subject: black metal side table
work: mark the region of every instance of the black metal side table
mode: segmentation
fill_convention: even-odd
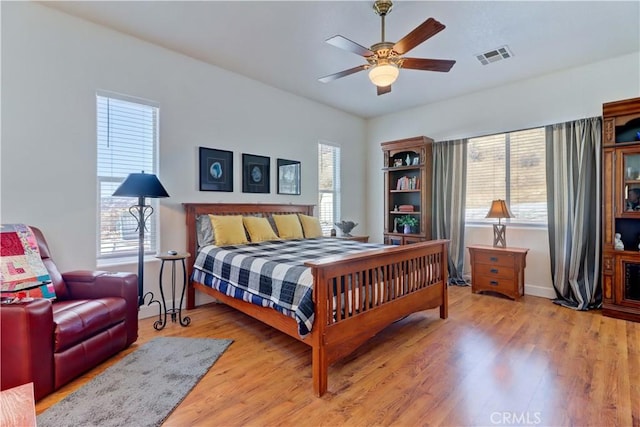
[[[169,313],[174,324],[177,318],[181,326],[188,326],[192,320],[188,317],[182,317],[181,310],[187,283],[185,259],[189,257],[190,253],[179,253],[177,254],[164,254],[155,256],[162,261],[159,276],[159,285],[162,302],[160,309],[159,318],[153,325],[156,330],[161,330],[166,326],[167,320],[167,316]],[[171,261],[172,266],[171,273],[172,308],[168,309],[167,308],[162,283],[164,266],[166,261]],[[176,310],[176,261],[181,261],[183,272],[183,284],[180,299],[180,304]],[[149,305],[153,302],[161,303],[158,301],[150,301]]]

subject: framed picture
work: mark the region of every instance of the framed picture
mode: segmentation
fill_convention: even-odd
[[[199,147],[199,163],[200,167],[199,180],[199,191],[218,191],[233,192],[233,152],[224,150],[212,149],[203,147]]]
[[[419,165],[419,160],[420,160],[419,156],[417,156],[412,159],[412,165]]]
[[[301,163],[297,161],[282,159],[277,159],[278,175],[278,179],[277,194],[301,195]]]
[[[243,192],[248,193],[270,193],[270,158],[262,156],[247,154],[242,154],[243,172]]]

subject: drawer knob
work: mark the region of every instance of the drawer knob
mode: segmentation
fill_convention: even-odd
[[[490,269],[490,272],[495,274],[498,273],[499,270],[495,268],[491,268],[493,269]]]
[[[494,280],[493,280],[489,282],[491,284],[489,285],[498,286],[498,282]]]
[[[494,262],[497,262],[498,261],[498,257],[493,256],[489,258],[491,259],[490,260]]]

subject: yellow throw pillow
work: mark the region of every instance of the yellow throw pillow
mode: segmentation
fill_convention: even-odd
[[[258,217],[252,217],[244,216],[243,219],[244,226],[249,234],[251,242],[258,242],[272,240],[277,240],[278,237],[273,230],[271,226],[266,218]]]
[[[241,215],[215,215],[209,214],[214,231],[215,239],[215,244],[218,246],[244,244],[248,243],[243,224],[243,220]]]
[[[284,215],[272,215],[276,225],[278,232],[279,237],[283,239],[301,239],[304,237],[301,225],[297,215],[293,214],[286,214]]]
[[[319,220],[318,218],[302,214],[298,214],[304,233],[304,238],[314,238],[321,237],[323,235]]]

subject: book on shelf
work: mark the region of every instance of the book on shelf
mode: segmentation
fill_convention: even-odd
[[[396,185],[396,190],[413,190],[420,189],[420,180],[417,176],[411,177],[403,176],[398,179]]]

